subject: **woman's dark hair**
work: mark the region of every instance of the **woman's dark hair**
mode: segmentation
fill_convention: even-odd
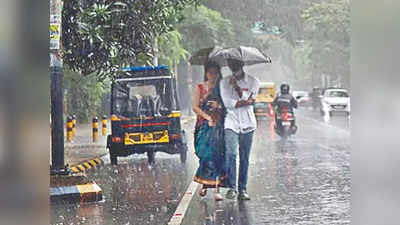
[[[219,81],[222,77],[221,72],[221,68],[219,64],[214,61],[207,61],[204,65],[204,81],[207,81],[208,80],[207,75],[206,75],[209,70],[213,68],[217,69],[218,73],[217,81]]]

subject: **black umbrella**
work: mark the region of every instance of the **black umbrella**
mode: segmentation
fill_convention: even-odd
[[[222,47],[218,46],[213,46],[215,47],[204,48],[197,51],[193,54],[190,56],[189,60],[190,64],[195,65],[204,65],[205,63],[209,58],[209,56],[222,49]]]
[[[251,65],[263,63],[272,63],[271,58],[266,55],[258,49],[253,47],[249,47],[241,46],[237,48],[226,48],[213,51],[209,53],[209,59],[215,61],[221,65],[222,66],[227,66],[227,59],[233,59],[238,60],[244,62],[244,65]]]

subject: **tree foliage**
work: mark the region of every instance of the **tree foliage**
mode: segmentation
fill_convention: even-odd
[[[309,56],[312,67],[316,70],[314,71],[320,74],[339,75],[344,76],[347,82],[349,82],[350,69],[349,63],[350,57],[350,8],[348,0],[329,0],[313,4],[303,12],[302,16],[305,21],[308,47],[310,52]]]
[[[65,97],[66,105],[65,110],[66,114],[70,115],[75,114],[78,120],[85,123],[90,121],[94,116],[100,116],[107,113],[107,110],[104,110],[103,105],[103,100],[106,95],[110,93],[111,89],[110,80],[106,79],[100,82],[98,81],[96,76],[92,74],[93,75],[84,76],[71,70],[67,67],[65,70],[64,84],[64,88],[66,91]],[[105,106],[109,108],[109,105]]]
[[[223,16],[232,22],[238,35],[237,39],[240,42],[250,43],[254,45],[260,44],[250,36],[250,28],[260,21],[264,24],[270,29],[278,28],[281,32],[280,36],[294,46],[297,39],[303,39],[303,21],[301,17],[301,12],[313,2],[318,0],[296,0],[294,3],[293,0],[231,0],[227,1],[213,0],[208,0],[203,3],[210,8],[221,12]]]
[[[234,34],[232,23],[227,19],[222,16],[219,12],[212,10],[208,8],[203,5],[199,5],[201,6],[188,8],[184,12],[185,19],[177,27],[181,33],[183,38],[182,42],[185,49],[192,53],[200,49],[216,45],[227,46],[233,43],[235,38],[235,32]]]
[[[189,54],[187,50],[183,47],[182,42],[182,36],[180,32],[176,30],[174,30],[158,37],[159,50],[160,54],[159,55],[161,64],[165,64],[169,66],[171,68],[176,64],[182,59],[186,59],[187,55]]]
[[[251,33],[251,29],[255,22],[259,21],[262,9],[264,4],[263,1],[255,0],[246,0],[248,1],[236,0],[223,1],[215,0],[206,0],[203,4],[207,7],[220,13],[222,17],[229,21],[232,25],[232,30],[235,35],[231,37],[234,41],[231,45],[237,45],[242,44],[251,45],[259,47],[257,40]]]
[[[102,79],[128,65],[131,65],[135,63],[139,54],[151,54],[152,50],[152,40],[159,35],[161,35],[173,30],[174,25],[183,19],[182,11],[188,6],[197,3],[197,0],[159,0],[155,1],[141,0],[86,0],[82,1],[70,0],[65,0],[63,12],[63,34],[62,38],[64,50],[64,63],[68,65],[71,69],[84,75],[94,73],[98,74],[98,78]]]

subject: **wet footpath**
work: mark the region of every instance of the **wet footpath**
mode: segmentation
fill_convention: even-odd
[[[106,143],[106,136],[111,132],[109,126],[108,127],[106,135],[102,135],[101,127],[99,130],[98,135],[97,141],[93,141],[93,129],[91,124],[77,124],[75,130],[75,136],[74,134],[71,142],[65,141],[65,163],[71,166],[73,165],[77,165],[80,163],[90,160],[103,157],[107,154]]]

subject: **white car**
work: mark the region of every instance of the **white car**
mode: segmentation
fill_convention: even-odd
[[[321,115],[323,115],[327,114],[332,115],[333,112],[343,112],[347,114],[348,116],[350,113],[350,97],[347,90],[345,89],[326,89],[321,97]]]

